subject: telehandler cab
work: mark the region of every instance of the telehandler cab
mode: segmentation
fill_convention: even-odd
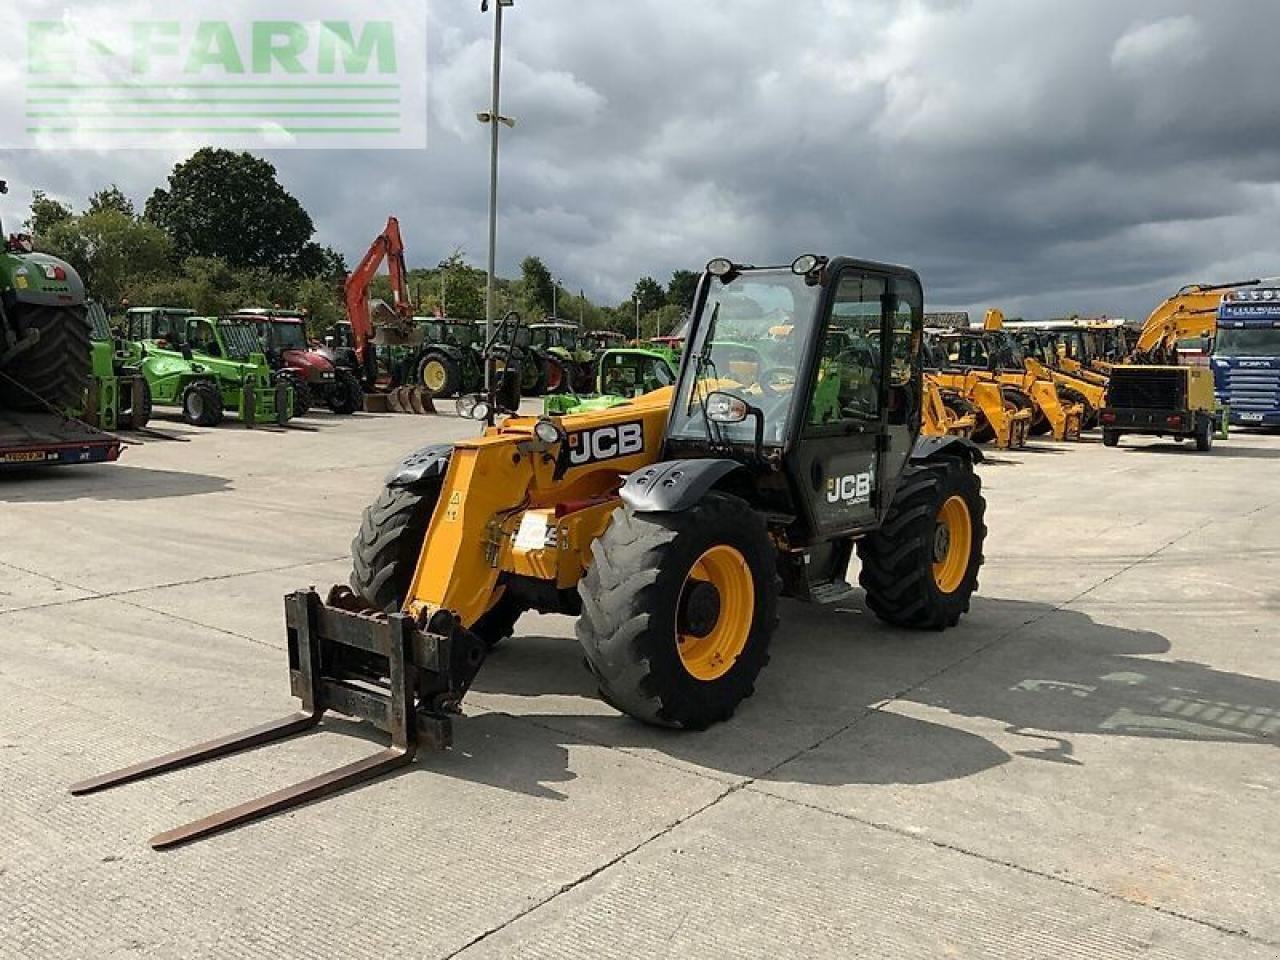
[[[381,753],[155,837],[155,848],[184,843],[341,790],[409,763],[420,743],[442,748],[450,743],[451,719],[491,647],[508,636],[525,609],[577,615],[577,640],[605,701],[645,723],[697,730],[731,717],[766,665],[782,594],[824,604],[848,596],[847,568],[856,549],[868,607],[894,626],[939,630],[956,624],[975,592],[986,530],[975,446],[960,437],[920,438],[923,294],[918,276],[908,268],[806,254],[789,266],[757,268],[714,259],[702,276],[676,384],[607,410],[562,417],[510,417],[473,440],[421,448],[392,470],[354,540],[351,588],[334,588],[326,602],[313,590],[286,597],[290,678],[303,710],[288,718],[77,784],[72,793],[87,793],[203,761],[314,728],[328,710],[363,719],[390,733],[392,746]],[[492,414],[493,395],[469,403],[477,419]],[[769,336],[781,317],[792,325],[786,337]],[[494,381],[506,390],[516,378],[513,369]]]

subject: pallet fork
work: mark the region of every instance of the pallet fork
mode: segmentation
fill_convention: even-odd
[[[485,658],[485,644],[446,615],[438,615],[424,632],[406,615],[377,616],[342,608],[340,595],[332,595],[327,606],[313,589],[287,595],[286,606],[291,692],[301,700],[301,711],[245,731],[209,741],[74,784],[70,793],[84,795],[202,763],[293,736],[317,727],[328,711],[359,718],[390,734],[391,745],[379,753],[154,836],[149,843],[155,850],[178,846],[326,797],[411,764],[420,745],[445,750],[452,740],[451,718]]]

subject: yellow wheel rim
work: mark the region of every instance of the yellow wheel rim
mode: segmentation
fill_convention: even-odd
[[[444,366],[439,360],[429,360],[425,365],[423,371],[423,378],[424,384],[429,390],[436,391],[442,390],[448,377]]]
[[[754,611],[754,584],[749,566],[740,551],[726,545],[717,545],[704,552],[690,569],[678,599],[676,636],[678,653],[685,670],[696,679],[709,682],[720,678],[730,670],[745,648],[750,633]]]
[[[973,538],[972,518],[965,500],[957,495],[945,501],[937,514],[934,537],[932,571],[937,588],[944,593],[953,593],[963,584],[969,564]]]

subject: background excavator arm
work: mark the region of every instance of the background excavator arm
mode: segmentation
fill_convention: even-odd
[[[376,369],[373,352],[375,330],[371,315],[369,292],[370,285],[385,259],[387,263],[391,286],[395,319],[391,324],[399,335],[406,338],[411,334],[414,324],[414,311],[407,285],[407,273],[403,243],[397,218],[390,217],[384,230],[373,242],[361,261],[348,277],[345,284],[344,297],[349,321],[352,328],[353,344],[360,367],[367,381],[373,381]]]

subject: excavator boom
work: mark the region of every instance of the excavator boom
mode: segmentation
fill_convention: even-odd
[[[362,370],[370,370],[372,363],[372,350],[375,333],[370,311],[369,296],[370,285],[385,259],[387,265],[392,287],[393,309],[398,320],[399,333],[407,336],[412,330],[414,312],[407,285],[407,271],[404,253],[404,246],[397,217],[390,217],[384,230],[373,242],[361,261],[347,278],[344,289],[344,300],[352,330],[355,351]]]

